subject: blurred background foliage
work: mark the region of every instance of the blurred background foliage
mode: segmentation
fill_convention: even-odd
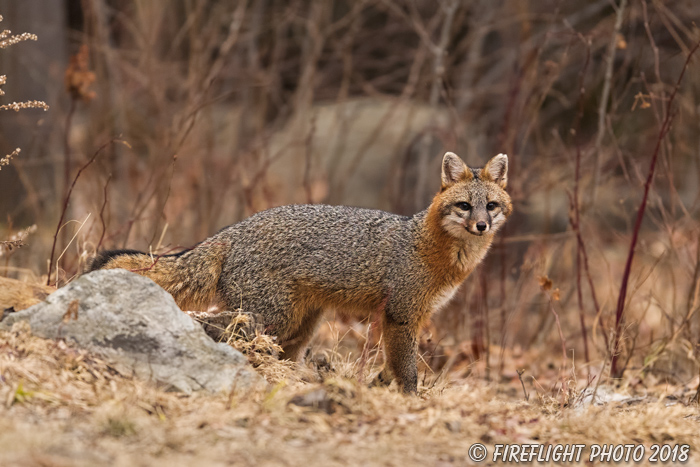
[[[3,102],[43,99],[52,110],[0,113],[0,154],[21,146],[24,151],[0,172],[0,240],[36,224],[24,247],[0,257],[0,274],[14,277],[45,276],[56,226],[69,189],[80,170],[57,242],[59,285],[72,278],[95,248],[131,247],[161,253],[192,245],[226,225],[274,205],[314,202],[355,205],[411,214],[425,208],[438,187],[440,158],[449,149],[476,167],[498,152],[508,153],[515,212],[484,265],[469,280],[455,302],[437,315],[422,346],[429,364],[438,369],[445,363],[490,376],[492,368],[503,371],[503,354],[536,349],[559,356],[560,340],[552,310],[560,315],[566,346],[579,366],[603,368],[613,352],[605,342],[619,333],[622,362],[639,373],[683,380],[697,376],[700,323],[698,279],[700,228],[700,57],[691,59],[673,102],[669,102],[689,55],[699,40],[700,4],[692,0],[591,0],[587,1],[477,0],[0,0],[4,28],[37,34],[40,40],[0,51],[0,73],[8,76]],[[658,162],[637,246],[622,320],[617,320],[616,305],[643,187],[665,117],[670,112],[673,123],[658,150]]]

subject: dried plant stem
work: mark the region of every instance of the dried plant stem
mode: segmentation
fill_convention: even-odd
[[[607,112],[607,107],[609,99],[612,80],[614,59],[618,40],[618,36],[622,25],[623,18],[627,3],[627,0],[620,0],[619,6],[617,7],[615,25],[608,45],[605,75],[602,94],[598,111],[598,128],[595,143],[595,154],[593,174],[593,179],[591,187],[591,205],[595,204],[597,193],[597,188],[600,182],[600,173],[602,146],[602,142],[605,132],[606,127],[605,123]]]
[[[304,165],[303,180],[302,184],[306,195],[306,201],[309,205],[314,203],[313,189],[311,181],[311,173],[313,153],[313,140],[316,129],[316,117],[312,116],[308,132],[305,143]]]
[[[577,300],[579,309],[579,318],[581,327],[582,337],[584,345],[584,357],[587,364],[590,362],[588,339],[585,318],[585,311],[583,306],[583,302],[581,286],[581,249],[577,242],[576,269]]]
[[[365,370],[369,359],[370,344],[373,336],[376,329],[380,327],[380,319],[384,311],[386,300],[380,305],[379,311],[370,317],[370,321],[367,329],[367,333],[359,361],[358,374],[358,379],[360,386],[364,385]]]
[[[521,370],[516,370],[519,379],[521,383],[525,399],[527,400],[525,401],[529,401],[529,395],[527,391],[526,390],[524,382],[522,378],[522,374],[523,375],[525,370],[523,369]]]
[[[228,34],[226,38],[219,47],[218,56],[211,66],[203,81],[203,86],[198,95],[192,110],[182,124],[178,132],[179,140],[177,144],[173,147],[174,152],[179,152],[194,127],[197,118],[200,112],[204,107],[205,98],[215,81],[221,74],[231,51],[236,45],[239,39],[241,28],[244,24],[245,16],[248,5],[248,0],[239,2],[233,14],[228,30]]]
[[[573,206],[574,214],[573,218],[570,218],[570,222],[575,233],[577,244],[577,260],[576,264],[577,270],[577,293],[579,301],[580,312],[583,313],[581,284],[580,283],[580,269],[582,264],[586,276],[599,326],[604,330],[604,324],[602,319],[602,315],[590,269],[586,247],[582,235],[580,225],[580,202],[577,196],[571,203]],[[605,333],[603,333],[604,343],[609,356],[610,353],[610,342]],[[580,148],[577,144],[577,170],[580,170]],[[583,330],[584,345],[586,349],[587,346],[587,332]],[[585,320],[582,313],[580,319],[584,330],[585,328]],[[578,182],[580,176],[576,176]]]
[[[106,182],[103,188],[103,203],[100,210],[100,220],[102,228],[102,232],[96,248],[99,251],[105,236],[106,232],[106,224],[104,218],[104,211],[108,201],[108,185],[112,178],[112,174],[110,173]]]
[[[431,106],[437,105],[439,98],[445,72],[445,67],[444,62],[454,20],[455,14],[460,3],[455,0],[449,0],[440,4],[444,10],[445,16],[440,34],[440,39],[438,45],[432,49],[435,57],[433,71],[433,80],[431,85],[431,89],[429,101]]]
[[[690,315],[698,309],[697,301],[698,303],[698,294],[700,291],[700,233],[699,231],[696,241],[696,256],[693,277],[688,293],[686,307],[687,305],[687,314]],[[689,317],[688,317],[685,324],[689,324]]]
[[[576,276],[577,298],[579,310],[579,316],[584,347],[584,355],[585,361],[588,365],[590,358],[588,340],[583,303],[581,280],[581,275],[583,242],[579,241],[581,237],[580,228],[580,208],[579,195],[580,179],[581,157],[581,150],[578,138],[578,134],[580,127],[580,123],[584,112],[585,78],[590,61],[590,42],[582,38],[583,42],[586,46],[586,59],[579,75],[579,90],[578,109],[575,120],[574,128],[576,140],[575,172],[574,189],[573,198],[571,202],[573,214],[569,218],[570,223],[576,234],[577,239],[576,256]]]
[[[72,124],[72,120],[76,107],[77,102],[75,98],[71,98],[69,110],[67,114],[64,132],[64,188],[63,197],[65,198],[69,189],[70,182],[71,162],[70,132]]]
[[[175,165],[178,158],[177,154],[174,154],[170,166],[170,175],[168,179],[167,189],[160,204],[160,209],[156,212],[159,212],[154,222],[154,229],[153,234],[151,238],[150,243],[152,245],[156,237],[158,230],[158,219],[161,217],[165,219],[165,208],[171,193],[172,185],[173,178],[175,173]],[[160,197],[160,192],[157,200],[158,201]]]
[[[55,273],[56,273],[54,285],[58,288],[59,275],[59,271],[58,264],[72,243],[85,225],[89,219],[92,213],[88,213],[84,221],[80,225],[71,238],[67,243],[65,247],[61,253],[56,260],[55,269]],[[66,226],[64,224],[61,228]],[[70,220],[66,225],[71,222]]]
[[[507,276],[506,267],[506,252],[504,242],[505,230],[500,237],[498,248],[500,252],[500,272],[499,289],[500,301],[499,305],[500,309],[500,318],[499,327],[501,331],[500,338],[499,361],[499,366],[498,368],[499,374],[502,374],[505,362],[504,356],[507,338],[507,313],[506,302],[508,297],[506,283]]]
[[[577,240],[582,256],[584,270],[586,274],[595,310],[601,327],[603,326],[602,316],[600,306],[598,300],[589,266],[588,256],[587,253],[580,230],[577,233]],[[606,337],[605,340],[606,347],[609,351],[609,341]]]
[[[435,111],[438,104],[445,74],[445,64],[444,62],[456,12],[459,4],[456,0],[447,0],[440,3],[444,13],[444,18],[441,29],[439,41],[437,45],[430,44],[434,56],[433,71],[429,102],[431,109]],[[418,164],[418,178],[416,184],[414,205],[420,206],[425,195],[427,182],[428,167],[431,157],[430,147],[434,136],[426,133],[421,139]]]
[[[5,49],[20,42],[30,40],[37,41],[37,35],[29,33],[24,33],[17,35],[12,35],[10,30],[0,30],[0,49]],[[49,107],[44,101],[31,100],[33,101],[16,102],[0,105],[0,110],[13,110],[17,112],[23,109],[38,108],[48,111]],[[15,150],[0,159],[0,171],[3,166],[9,165],[11,159],[20,153],[20,148],[16,148]],[[6,85],[7,80],[7,75],[0,75],[0,86]],[[4,96],[5,92],[0,88],[0,96]],[[0,15],[0,22],[4,21],[2,15]]]
[[[566,340],[562,330],[559,315],[554,307],[553,299],[550,293],[547,292],[551,312],[554,316],[560,338],[562,350],[562,368],[567,368],[567,363],[568,361],[566,349]],[[563,372],[562,373],[562,387],[565,393],[568,392],[568,384]]]
[[[696,313],[700,310],[700,306],[697,305],[698,294],[700,286],[700,233],[698,237],[696,253],[696,258],[693,275],[690,285],[687,305],[686,314],[680,325],[676,327],[669,338],[665,341],[664,346],[666,347],[673,343],[686,329],[690,334],[691,330],[691,321]],[[693,337],[691,334],[688,338],[692,341]]]
[[[69,108],[66,118],[64,132],[64,142],[64,169],[63,192],[62,199],[66,200],[71,181],[70,177],[71,173],[71,155],[70,136],[73,116],[75,112],[77,104],[77,101],[75,97],[71,97]],[[61,244],[66,246],[70,243],[67,242],[67,232],[64,231],[61,237]],[[56,271],[56,280],[55,285],[58,286],[58,268]],[[60,261],[60,257],[56,262]]]
[[[89,161],[80,168],[74,178],[66,194],[59,219],[53,239],[47,277],[47,286],[51,284],[51,276],[57,240],[61,227],[63,223],[71,195],[78,179],[84,170],[92,164],[103,149],[116,142],[123,142],[120,140],[111,140],[97,149]]]
[[[392,13],[412,23],[414,30],[422,40],[414,55],[407,79],[399,97],[393,102],[382,116],[381,121],[364,141],[350,159],[347,168],[340,178],[331,173],[331,180],[337,187],[335,196],[342,198],[345,193],[347,182],[356,171],[367,154],[370,147],[380,138],[382,133],[393,119],[402,104],[409,102],[416,92],[421,76],[421,71],[428,56],[429,48],[432,48],[432,43],[422,25],[410,19],[403,10],[393,3],[387,0],[382,0],[382,4],[386,6]]]
[[[666,107],[665,116],[658,135],[644,187],[642,200],[638,209],[629,250],[621,283],[616,312],[615,329],[611,365],[611,377],[620,378],[624,372],[625,366],[618,368],[619,354],[624,313],[629,278],[631,271],[631,267],[648,198],[655,171],[656,165],[662,144],[670,129],[675,112],[672,112],[672,105],[691,59],[700,46],[700,40],[689,53]]]
[[[8,165],[13,157],[17,156],[21,152],[21,148],[17,148],[9,154],[1,158],[0,159],[0,170],[2,170],[2,167]]]
[[[573,127],[575,136],[577,137],[575,146],[576,150],[575,161],[575,181],[573,199],[570,199],[571,208],[573,213],[569,220],[576,237],[577,247],[577,295],[579,303],[579,316],[582,328],[582,336],[584,340],[584,349],[588,363],[590,356],[588,349],[587,331],[585,325],[585,317],[582,300],[581,279],[580,269],[583,265],[589,287],[598,323],[602,329],[604,329],[600,307],[590,270],[586,246],[582,239],[580,211],[581,207],[580,196],[580,178],[582,154],[580,142],[578,138],[581,123],[584,113],[585,78],[590,61],[590,39],[578,34],[579,38],[586,47],[587,57],[583,67],[580,72],[579,87],[578,109]],[[605,345],[608,356],[610,355],[610,343],[607,335],[603,333]]]
[[[480,289],[481,305],[480,307],[483,318],[482,319],[482,323],[486,341],[483,349],[484,353],[485,367],[485,378],[487,381],[491,381],[490,374],[490,350],[491,344],[490,327],[488,301],[488,296],[489,292],[488,285],[488,268],[484,267],[481,272],[480,277]]]

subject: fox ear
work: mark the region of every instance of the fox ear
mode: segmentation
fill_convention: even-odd
[[[508,158],[506,154],[498,154],[488,161],[483,170],[484,174],[492,181],[498,184],[502,188],[506,188],[507,184]]]
[[[442,172],[441,177],[443,190],[455,183],[459,181],[465,181],[470,180],[473,176],[471,172],[464,162],[455,154],[451,152],[446,152],[443,158],[442,167]]]

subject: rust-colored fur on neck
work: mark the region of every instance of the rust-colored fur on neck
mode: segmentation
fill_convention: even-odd
[[[493,236],[473,237],[466,240],[457,239],[448,234],[442,226],[443,216],[437,203],[433,203],[428,210],[425,222],[425,229],[426,241],[421,246],[427,265],[436,277],[443,276],[448,283],[459,284],[473,271],[483,257],[483,253],[488,249],[493,239]]]
[[[432,278],[425,293],[425,298],[429,303],[441,295],[458,287],[471,273],[481,261],[485,255],[492,241],[493,236],[476,237],[470,238],[466,241],[454,238],[446,232],[442,225],[443,216],[440,211],[439,204],[434,202],[428,210],[424,223],[424,227],[418,249],[420,255]],[[426,306],[426,316],[421,316],[420,326],[428,316],[434,310],[432,306]]]

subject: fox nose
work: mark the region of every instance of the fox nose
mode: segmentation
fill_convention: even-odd
[[[483,221],[481,221],[476,224],[476,226],[477,230],[481,232],[485,231],[487,227],[487,224]]]

